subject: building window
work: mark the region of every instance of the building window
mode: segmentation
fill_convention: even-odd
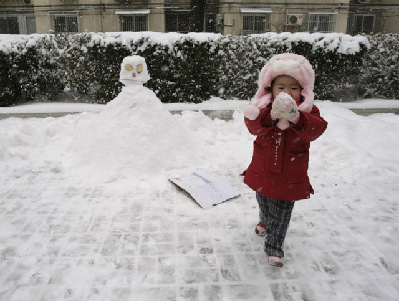
[[[334,32],[336,28],[336,26],[337,14],[321,13],[311,13],[309,14],[308,27],[308,31],[311,32]]]
[[[3,15],[2,17],[0,14],[0,34],[31,34],[36,33],[36,23],[34,15],[26,15],[20,14],[22,15],[7,16]]]
[[[114,13],[118,15],[119,15],[120,29],[122,31],[131,31],[133,32],[148,31],[148,15],[150,14],[150,10],[148,9],[139,9],[135,10],[119,10]]]
[[[165,15],[166,28],[166,32],[175,32],[186,33],[190,31],[190,24],[189,11],[184,10],[182,11],[167,11]]]
[[[121,15],[120,17],[121,27],[121,31],[134,31],[132,32],[147,31],[148,29],[148,19],[147,15]]]
[[[266,32],[271,31],[270,16],[271,12],[272,13],[271,9],[241,8],[240,10],[242,14],[243,18],[243,31],[244,35],[249,34],[257,34]]]
[[[254,34],[263,33],[269,31],[270,31],[270,19],[268,14],[246,14],[244,15],[243,16],[243,30],[245,35],[248,34]]]
[[[354,34],[363,33],[368,33],[368,34],[373,32],[374,22],[374,16],[368,15],[355,15],[354,18]]]
[[[78,32],[78,17],[76,16],[53,16],[53,28],[56,33],[69,33]]]
[[[0,34],[19,34],[20,32],[19,30],[18,17],[0,17]]]

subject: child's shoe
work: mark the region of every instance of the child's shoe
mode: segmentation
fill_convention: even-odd
[[[255,231],[257,235],[261,236],[265,236],[266,234],[266,227],[263,223],[259,222],[256,226]]]
[[[280,256],[274,255],[266,254],[268,259],[268,264],[274,266],[279,267],[283,267],[284,264],[282,258]]]

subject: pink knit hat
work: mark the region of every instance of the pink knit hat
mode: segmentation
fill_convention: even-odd
[[[259,76],[258,89],[250,105],[244,108],[244,115],[249,119],[253,120],[258,117],[260,109],[266,107],[271,102],[272,94],[268,88],[270,87],[272,82],[277,76],[284,75],[290,76],[296,79],[302,87],[301,94],[303,98],[303,103],[298,108],[299,111],[310,112],[313,106],[314,98],[313,90],[315,77],[313,68],[307,59],[303,56],[291,53],[285,53],[273,56],[262,69]]]

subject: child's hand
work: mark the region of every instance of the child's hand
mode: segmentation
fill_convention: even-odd
[[[296,103],[292,98],[291,96],[286,93],[282,92],[283,93],[278,94],[274,101],[272,105],[271,117],[275,120],[277,119],[284,118],[292,122],[296,122],[299,118],[299,114]]]
[[[285,107],[283,112],[281,115],[282,118],[286,118],[288,120],[292,122],[296,122],[298,120],[299,116],[299,114],[295,100]]]

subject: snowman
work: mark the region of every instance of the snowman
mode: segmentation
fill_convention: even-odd
[[[125,107],[130,107],[152,101],[153,105],[161,102],[152,91],[142,85],[151,79],[150,78],[145,60],[143,57],[137,55],[133,55],[124,58],[121,64],[121,67],[119,81],[124,85],[119,95],[107,105],[110,107],[120,106]]]
[[[165,107],[155,93],[143,85],[150,79],[145,59],[137,54],[122,59],[119,81],[124,85],[117,97],[108,103],[91,124],[85,126],[85,130],[80,132],[74,143],[73,147],[78,156],[77,166],[81,169],[86,169],[92,174],[106,176],[110,182],[121,178],[137,179],[149,177],[153,179],[155,175],[160,175],[165,178],[164,172],[173,172],[178,169],[192,168],[204,162],[205,155],[201,144],[191,132],[180,124]]]

